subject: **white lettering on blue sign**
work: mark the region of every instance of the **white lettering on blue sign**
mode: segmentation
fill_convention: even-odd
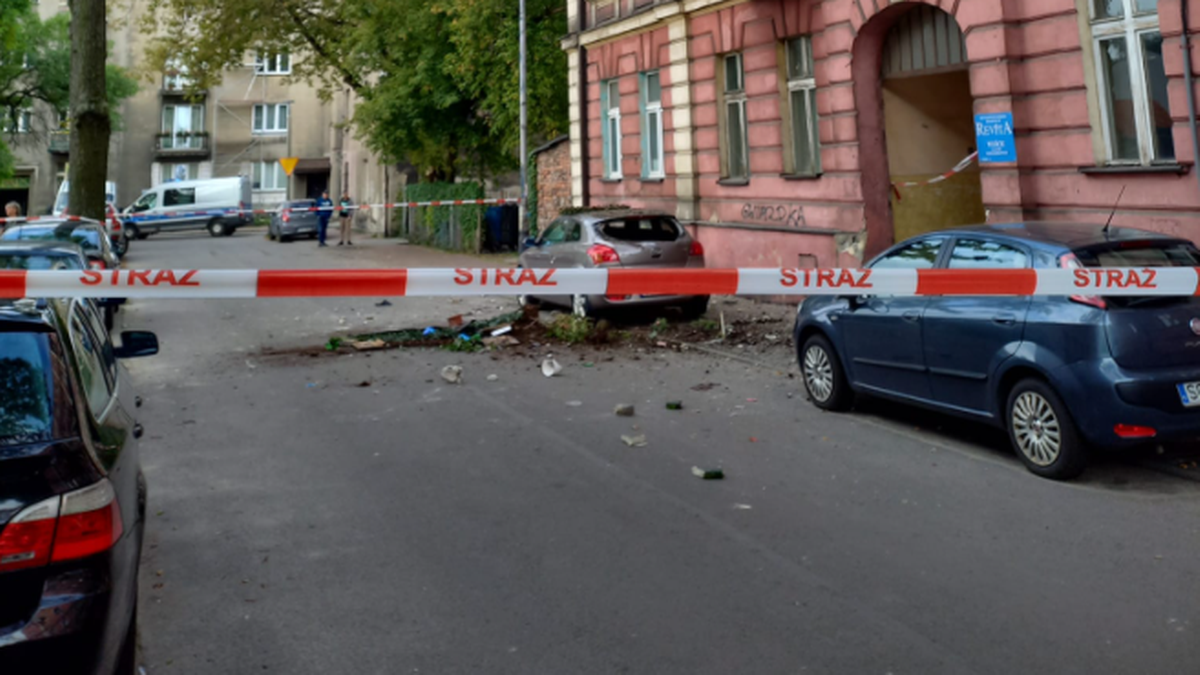
[[[977,141],[979,148],[979,159],[981,163],[1015,163],[1017,159],[1013,118],[1011,112],[975,115],[975,122]]]

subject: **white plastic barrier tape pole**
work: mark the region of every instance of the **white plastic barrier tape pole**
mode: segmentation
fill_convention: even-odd
[[[775,296],[832,295],[957,296],[1095,295],[1100,296],[1191,296],[1200,294],[1198,268],[1119,268],[984,270],[901,270],[758,268],[736,269],[639,269],[635,268],[557,269],[474,268],[470,269],[265,270],[156,270],[0,271],[0,298],[49,297],[155,298],[310,297],[478,296],[491,295],[605,295],[617,300],[633,295],[742,295]]]

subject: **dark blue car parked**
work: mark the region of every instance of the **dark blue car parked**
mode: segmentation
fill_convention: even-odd
[[[1200,299],[1189,297],[936,297],[843,296],[808,298],[800,307],[794,332],[807,392],[815,405],[826,410],[848,410],[856,393],[866,393],[989,422],[1007,430],[1017,455],[1033,473],[1050,478],[1069,479],[1085,470],[1089,447],[1121,448],[1152,442],[1200,441]],[[1190,241],[1134,229],[1062,223],[1025,223],[953,229],[928,234],[897,244],[870,263],[869,268],[954,269],[1200,266],[1200,252]]]

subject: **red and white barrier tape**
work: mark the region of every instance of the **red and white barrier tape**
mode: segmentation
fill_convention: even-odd
[[[980,270],[902,270],[753,268],[745,269],[518,269],[474,268],[466,269],[278,270],[170,270],[0,271],[0,298],[47,297],[167,298],[336,297],[540,295],[804,295],[983,296],[1073,295],[1128,296],[1200,296],[1200,268],[1124,268]]]
[[[940,175],[924,181],[892,183],[893,192],[896,196],[897,200],[902,200],[899,187],[919,187],[938,183],[946,180],[961,172],[974,163],[978,156],[978,152],[976,151],[967,156],[950,170]]]

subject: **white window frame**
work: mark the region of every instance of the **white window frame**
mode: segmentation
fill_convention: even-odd
[[[252,129],[254,134],[264,135],[271,134],[288,134],[291,116],[289,103],[271,103],[269,104],[255,104],[252,111]],[[259,109],[261,109],[263,126],[259,127]],[[281,111],[285,111],[282,116],[283,121],[280,125]]]
[[[785,42],[784,49],[788,97],[786,107],[789,112],[788,124],[793,126],[790,152],[792,156],[792,174],[799,176],[815,176],[821,174],[821,153],[818,123],[816,109],[816,88],[815,68],[812,56],[812,47],[811,36],[804,35],[790,38]],[[805,117],[804,137],[808,139],[810,152],[812,153],[811,162],[813,168],[811,172],[800,172],[799,140],[802,130],[793,127],[796,115],[793,109],[795,94],[801,92],[807,99],[811,114]],[[800,69],[803,74],[794,78],[791,60],[794,52],[790,45],[796,41],[801,41],[804,67]]]
[[[30,133],[32,126],[32,111],[28,109],[19,110],[16,117],[16,128],[11,127],[13,121],[10,110],[4,110],[4,115],[3,124],[0,130],[6,134],[23,134]]]
[[[188,74],[186,66],[174,60],[170,60],[166,65],[166,71],[175,71],[173,76],[164,71],[163,80],[163,88],[167,91],[183,91],[189,88],[193,84]]]
[[[1124,16],[1111,18],[1096,17],[1095,0],[1087,0],[1098,90],[1097,94],[1107,163],[1117,165],[1148,165],[1157,161],[1174,162],[1174,157],[1159,158],[1155,146],[1153,118],[1150,103],[1151,95],[1142,45],[1142,36],[1160,32],[1157,10],[1135,15],[1136,0],[1121,0]],[[1117,149],[1114,145],[1115,124],[1111,104],[1110,88],[1104,63],[1103,43],[1114,38],[1124,38],[1129,59],[1130,79],[1138,143],[1139,157],[1135,159],[1116,157]]]
[[[751,175],[749,156],[748,122],[746,118],[746,97],[744,59],[740,52],[723,55],[720,61],[722,84],[722,115],[724,119],[723,142],[725,147],[726,169],[723,179],[734,180],[749,180]],[[745,173],[741,175],[733,174],[733,132],[741,135],[742,159]],[[727,74],[727,63],[732,59],[737,59],[740,82],[738,88],[730,90]],[[729,111],[733,108],[739,109],[740,128],[736,130],[731,125]]]
[[[662,92],[661,76],[659,71],[650,71],[643,74],[642,81],[643,112],[642,133],[653,139],[658,151],[656,157],[651,151],[652,144],[648,142],[644,144],[643,174],[647,178],[656,179],[665,177],[664,125],[663,121]],[[651,77],[658,82],[659,96],[657,100],[649,99]]]
[[[178,150],[203,148],[204,143],[203,136],[205,128],[205,106],[201,104],[169,104],[163,106],[161,123],[162,129],[161,133],[170,137],[171,142],[162,144],[164,149],[174,149]],[[174,124],[176,112],[181,109],[189,109],[191,113],[191,129],[177,129]],[[172,127],[167,129],[166,116],[168,108],[172,110]],[[186,137],[179,136],[183,132],[190,134]]]
[[[175,173],[178,167],[185,167],[187,177],[183,180],[195,180],[199,178],[199,164],[194,162],[189,163],[183,162],[178,163],[169,162],[161,164],[161,171],[160,182],[165,183],[175,181]]]
[[[256,53],[255,69],[257,74],[262,75],[290,75],[292,71],[290,52],[286,50],[281,52],[276,52],[260,51]]]
[[[278,161],[267,160],[259,162],[255,162],[252,171],[252,185],[258,185],[253,188],[253,192],[281,192],[286,191],[288,184],[288,177]],[[269,172],[273,180],[270,186],[266,185],[266,179]]]
[[[605,179],[618,180],[623,179],[622,164],[623,159],[621,147],[622,143],[620,105],[619,78],[614,78],[601,83],[607,90],[607,110],[602,111],[602,117],[606,126],[605,142],[607,143],[606,152],[602,153],[606,159],[604,170]]]

